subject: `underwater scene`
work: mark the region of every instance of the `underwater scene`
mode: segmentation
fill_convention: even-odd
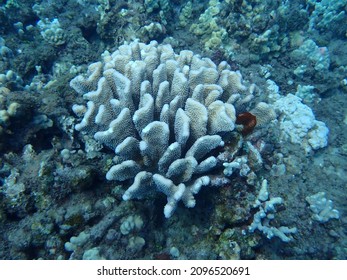
[[[347,256],[347,0],[114,0],[3,0],[0,6],[0,260],[96,260],[100,259],[197,260],[344,260]]]

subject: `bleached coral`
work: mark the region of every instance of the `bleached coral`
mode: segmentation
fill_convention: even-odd
[[[292,94],[288,94],[287,96],[281,97],[274,103],[274,107],[279,116],[279,125],[281,132],[281,138],[285,141],[289,141],[294,144],[299,144],[304,148],[306,152],[310,152],[313,148],[315,150],[327,146],[329,130],[323,122],[317,121],[311,109],[302,103],[300,98]]]
[[[50,22],[48,18],[41,20],[38,21],[37,25],[40,29],[40,33],[44,40],[51,44],[56,46],[61,45],[65,43],[65,35],[64,31],[61,27],[58,19],[56,18],[51,21]]]
[[[280,197],[269,197],[268,186],[267,180],[263,180],[259,193],[253,207],[260,209],[254,215],[252,224],[250,225],[248,229],[251,233],[258,229],[261,232],[269,239],[275,236],[279,238],[284,242],[288,242],[292,240],[291,234],[297,233],[297,227],[290,228],[286,226],[275,227],[270,224],[273,219],[275,218],[274,214],[276,213],[276,205],[279,205],[283,203],[283,199]]]
[[[0,73],[0,86],[3,87],[7,86],[9,84],[17,85],[19,87],[23,82],[20,76],[13,71],[12,70],[8,70],[4,73]]]
[[[8,48],[5,44],[5,40],[0,36],[0,61],[7,60],[8,58],[13,56],[13,54],[12,50]]]
[[[78,247],[82,247],[85,243],[87,243],[90,238],[90,234],[86,233],[82,231],[78,236],[73,236],[71,237],[69,242],[66,242],[64,246],[66,250],[70,252],[75,251]]]
[[[324,192],[319,192],[315,194],[310,196],[306,196],[306,201],[310,204],[310,208],[313,213],[312,218],[317,221],[321,223],[325,223],[331,219],[339,219],[339,211],[333,208],[333,203],[332,201],[327,199],[326,197],[326,193]]]
[[[230,176],[237,170],[239,170],[239,175],[243,177],[247,176],[247,175],[251,170],[247,163],[248,163],[248,161],[247,156],[241,156],[237,157],[231,162],[222,163],[225,168],[223,172],[224,172],[224,175],[229,176]]]
[[[315,87],[311,85],[300,85],[300,83],[297,87],[297,91],[296,91],[295,95],[302,99],[305,103],[312,103],[315,101],[320,101],[320,99],[316,93],[313,91],[315,91]]]
[[[23,183],[19,182],[18,181],[20,175],[18,170],[16,169],[11,169],[11,174],[4,180],[4,184],[1,190],[1,194],[8,198],[11,204],[15,204],[19,202],[21,198],[21,197],[24,193],[26,189],[26,187]]]
[[[123,221],[120,227],[120,230],[123,235],[126,235],[133,231],[139,230],[141,229],[143,225],[143,221],[140,215],[130,215]]]
[[[237,100],[240,93],[246,92],[247,88],[241,82],[241,74],[232,71],[225,61],[216,66],[209,58],[202,58],[187,50],[182,51],[179,55],[175,53],[170,45],[159,45],[154,40],[148,45],[136,42],[121,46],[112,55],[106,52],[103,56],[103,62],[98,62],[90,65],[86,76],[79,75],[71,81],[70,85],[87,100],[87,105],[73,105],[73,111],[83,119],[75,128],[80,131],[92,134],[96,140],[115,150],[115,165],[111,167],[106,176],[108,180],[124,181],[129,179],[134,180],[123,196],[124,200],[144,197],[148,193],[155,191],[163,192],[167,197],[167,203],[163,212],[167,218],[172,215],[180,200],[188,207],[195,207],[194,195],[204,186],[210,184],[210,177],[202,175],[216,166],[217,160],[211,152],[224,144],[221,135],[234,130],[235,110],[230,100]]]
[[[330,63],[330,58],[329,51],[327,47],[319,47],[312,39],[308,39],[297,49],[292,52],[292,57],[303,63],[294,70],[294,74],[302,78],[305,73],[312,65],[317,72],[325,73],[329,69]]]
[[[104,260],[104,259],[100,254],[100,253],[99,249],[95,247],[96,248],[92,248],[87,250],[83,253],[83,255],[82,259],[85,260]]]

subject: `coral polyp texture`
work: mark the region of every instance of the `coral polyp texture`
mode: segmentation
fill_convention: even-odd
[[[79,75],[70,82],[71,87],[87,101],[87,105],[73,105],[73,111],[83,120],[75,126],[76,130],[93,135],[96,140],[115,151],[114,164],[105,175],[108,180],[123,181],[133,180],[132,184],[123,195],[123,200],[139,199],[154,191],[163,192],[167,197],[167,203],[164,208],[164,214],[168,219],[173,213],[181,200],[187,208],[195,207],[194,195],[211,182],[207,173],[218,165],[213,152],[220,146],[224,146],[223,135],[234,130],[236,117],[233,103],[250,93],[243,84],[240,72],[231,71],[227,62],[222,62],[217,66],[210,59],[201,57],[186,49],[176,54],[170,45],[159,45],[154,41],[147,45],[136,41],[122,46],[112,54],[105,52],[102,57],[104,61],[91,64],[86,75]]]

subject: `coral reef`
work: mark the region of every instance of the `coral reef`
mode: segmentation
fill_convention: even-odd
[[[206,1],[164,0],[40,0],[8,0],[0,5],[0,259],[299,259],[346,259],[346,215],[347,101],[346,0],[273,1],[269,0],[210,0]],[[74,78],[74,83],[78,95],[68,84]]]

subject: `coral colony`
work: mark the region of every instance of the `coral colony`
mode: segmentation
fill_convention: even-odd
[[[111,167],[106,176],[107,180],[123,181],[134,178],[134,182],[123,195],[124,200],[143,197],[146,193],[157,191],[164,193],[167,197],[167,203],[164,208],[164,216],[170,218],[180,201],[190,208],[195,206],[195,196],[202,187],[210,184],[210,178],[205,174],[217,166],[217,158],[210,153],[224,144],[222,136],[234,130],[236,118],[234,105],[248,89],[242,84],[240,73],[232,71],[225,61],[216,66],[209,58],[202,58],[190,51],[182,51],[179,55],[175,53],[170,45],[159,45],[153,40],[149,45],[136,42],[121,46],[112,54],[105,54],[102,61],[89,66],[87,77],[78,76],[71,81],[71,86],[87,100],[87,105],[74,105],[73,109],[76,114],[83,117],[82,122],[76,125],[77,130],[93,134],[94,138],[115,151],[115,165]]]

